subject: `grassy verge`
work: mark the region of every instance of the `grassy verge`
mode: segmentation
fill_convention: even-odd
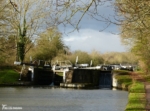
[[[129,88],[128,104],[127,103],[125,111],[146,111],[145,108],[147,102],[145,96],[145,91],[144,84],[139,82],[134,82],[131,86],[130,90]]]
[[[131,72],[127,71],[116,71],[112,73],[118,74],[115,77],[120,85],[121,85],[123,89],[124,87],[128,89],[129,93],[128,100],[128,102],[126,106],[125,111],[146,111],[145,108],[145,107],[147,103],[145,96],[145,92],[144,83],[136,81],[133,81],[131,75],[130,76]],[[142,76],[147,80],[145,81],[150,81],[150,76],[146,75],[145,75],[142,73],[139,74]]]
[[[4,70],[0,70],[0,84],[5,84],[6,83],[10,84],[15,83],[17,82],[19,78],[19,74],[13,70],[11,69],[2,69]]]
[[[140,82],[134,82],[129,90],[130,93],[145,93],[145,91],[144,84]]]
[[[127,103],[125,111],[147,111],[145,110],[146,102],[145,97],[145,93],[130,93],[128,99],[128,105]]]

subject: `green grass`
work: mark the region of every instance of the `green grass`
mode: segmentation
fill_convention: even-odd
[[[128,110],[133,111],[146,111],[144,110],[147,102],[146,103],[145,97],[145,93],[130,93],[128,99],[128,103],[126,107],[126,110],[124,111],[130,111]]]
[[[145,91],[144,84],[140,82],[134,82],[130,88],[129,91],[131,93],[145,93]]]
[[[136,100],[135,99],[137,100],[146,98],[145,97],[145,93],[131,93],[127,96],[129,97],[129,101],[134,100],[132,99]]]
[[[145,105],[141,104],[130,104],[129,106],[128,104],[125,110],[126,111],[148,111],[146,110],[145,109]]]
[[[145,98],[146,94],[145,96],[145,91],[144,84],[140,82],[134,82],[131,86],[129,91],[128,102],[127,107],[126,105],[126,110],[124,111],[146,111],[145,108],[145,107],[147,103],[146,99]]]
[[[120,70],[114,70],[113,73],[118,75],[115,76],[115,78],[116,78],[118,83],[121,84],[122,88],[124,89],[128,89],[129,86],[133,83],[132,80],[131,75],[130,77],[131,72],[130,71]]]
[[[129,75],[116,75],[115,78],[116,78],[118,83],[121,84],[122,88],[128,90],[128,87],[133,83],[132,80],[131,76]]]
[[[11,69],[3,69],[5,70],[0,70],[0,84],[9,83],[14,83],[18,81],[20,75],[18,73]]]
[[[132,82],[132,78],[128,75],[116,75],[115,77],[118,81],[118,83],[122,84],[123,83],[127,83]]]

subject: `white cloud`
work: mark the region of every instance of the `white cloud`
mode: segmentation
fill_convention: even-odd
[[[78,34],[78,32],[76,32],[76,31],[72,33],[67,36],[64,36],[64,41],[66,45],[70,47],[71,51],[80,50],[88,52],[92,52],[90,51],[95,50],[102,52],[109,52],[111,51],[122,52],[126,51],[126,48],[122,45],[121,44],[120,40],[119,35],[115,35],[107,32],[101,32],[91,29],[81,29]]]
[[[84,36],[80,38],[76,36],[71,36],[67,38],[66,36],[64,39],[64,41],[68,42],[79,41],[83,40],[83,41],[87,39],[91,38],[91,36]]]

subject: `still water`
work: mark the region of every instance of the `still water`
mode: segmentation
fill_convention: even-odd
[[[8,105],[6,106],[9,107],[19,107],[23,108],[19,111],[124,111],[125,107],[127,103],[128,96],[128,92],[119,90],[101,89],[86,90],[72,89],[59,88],[49,87],[1,87],[0,90],[0,103],[1,107],[0,110],[2,110],[2,104]]]

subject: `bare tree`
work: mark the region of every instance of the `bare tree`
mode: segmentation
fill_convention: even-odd
[[[123,42],[128,45],[130,44],[131,48],[131,51],[139,57],[139,59],[143,61],[147,67],[145,67],[145,69],[148,73],[150,69],[150,59],[149,61],[150,55],[150,47],[149,49],[150,43],[150,35],[149,31],[150,23],[149,21],[150,17],[150,12],[149,14],[150,6],[149,8],[150,2],[146,0],[139,1],[141,0],[120,0],[122,1],[116,0],[116,10],[120,16],[120,20],[119,21],[121,25],[121,37]]]
[[[109,17],[105,17],[104,15],[99,12],[99,8],[104,5],[108,4],[109,5],[108,7],[114,6],[112,5],[112,1],[114,0],[88,0],[90,1],[84,0],[53,0],[54,5],[56,5],[56,15],[58,16],[55,16],[57,20],[57,24],[61,24],[60,23],[64,25],[65,26],[69,24],[69,25],[73,27],[74,30],[78,30],[80,28],[79,25],[81,21],[82,21],[84,16],[87,15],[96,20],[101,22],[105,22],[106,23],[106,27],[112,23],[112,22]]]
[[[9,24],[8,29],[13,31],[14,32],[17,39],[16,38],[17,46],[17,53],[19,57],[20,60],[23,61],[26,53],[27,53],[32,46],[26,45],[31,42],[29,41],[35,40],[35,37],[39,35],[38,34],[46,29],[46,21],[48,21],[48,17],[50,22],[51,20],[49,17],[49,16],[51,13],[51,12],[50,8],[52,4],[51,4],[46,0],[43,1],[39,0],[9,0],[8,2],[10,3],[12,7],[10,11],[9,9],[9,15],[10,15],[7,21]]]

